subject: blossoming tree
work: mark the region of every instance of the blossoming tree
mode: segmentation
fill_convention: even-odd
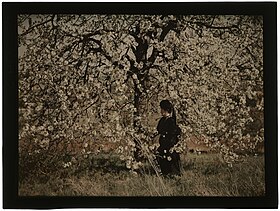
[[[61,150],[74,156],[78,153],[90,153],[89,146],[98,140],[107,143],[117,143],[120,156],[126,160],[129,168],[134,163],[137,149],[145,149],[152,145],[148,140],[154,129],[158,116],[158,106],[161,99],[168,98],[173,102],[177,111],[178,123],[182,129],[181,147],[194,136],[214,150],[219,151],[228,163],[237,158],[238,154],[252,152],[258,147],[263,145],[263,31],[262,16],[205,16],[141,15],[50,15],[22,15],[18,16],[19,68],[19,96],[20,152],[39,153],[55,153]],[[72,151],[79,145],[79,152]]]

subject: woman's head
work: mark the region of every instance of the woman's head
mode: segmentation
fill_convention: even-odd
[[[167,100],[162,100],[160,103],[161,113],[162,115],[166,117],[166,116],[170,115],[173,111],[173,105]]]
[[[166,100],[162,100],[160,103],[161,112],[162,116],[166,117],[171,115],[172,113],[172,117],[174,120],[176,125],[176,115],[174,107],[170,101]]]

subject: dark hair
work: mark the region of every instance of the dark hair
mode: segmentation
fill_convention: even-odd
[[[160,103],[160,108],[168,112],[168,113],[172,113],[172,117],[175,121],[176,124],[176,115],[174,107],[170,101],[166,100],[162,100]]]
[[[160,103],[160,105],[161,109],[162,109],[170,113],[172,112],[173,108],[172,104],[167,100],[162,100]]]

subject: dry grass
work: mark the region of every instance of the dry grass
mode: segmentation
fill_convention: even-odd
[[[19,194],[23,196],[121,196],[263,196],[265,193],[265,181],[264,156],[247,157],[244,161],[234,164],[233,167],[229,167],[221,162],[218,155],[210,154],[194,155],[196,154],[188,154],[183,160],[183,175],[179,178],[162,178],[163,184],[156,175],[151,172],[147,165],[141,173],[136,174],[124,169],[117,171],[110,171],[110,169],[94,168],[89,168],[82,171],[71,171],[71,169],[63,170],[62,174],[57,173],[50,175],[44,179],[31,177],[21,180],[19,187]],[[111,166],[113,162],[108,162]]]

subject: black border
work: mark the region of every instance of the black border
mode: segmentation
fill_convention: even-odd
[[[55,208],[166,208],[278,208],[278,189],[277,132],[277,67],[276,14],[277,2],[236,3],[232,2],[210,3],[149,3],[145,2],[139,3],[115,3],[2,3],[3,55],[3,146],[2,150],[3,154],[3,208],[11,208],[15,209],[22,208],[42,209]],[[18,96],[18,77],[17,73],[18,69],[17,64],[18,55],[17,46],[17,14],[34,13],[41,14],[60,13],[67,14],[71,13],[80,14],[187,14],[202,14],[263,15],[264,19],[264,79],[265,113],[265,143],[266,189],[266,197],[18,197],[18,150],[18,106],[17,102]]]

